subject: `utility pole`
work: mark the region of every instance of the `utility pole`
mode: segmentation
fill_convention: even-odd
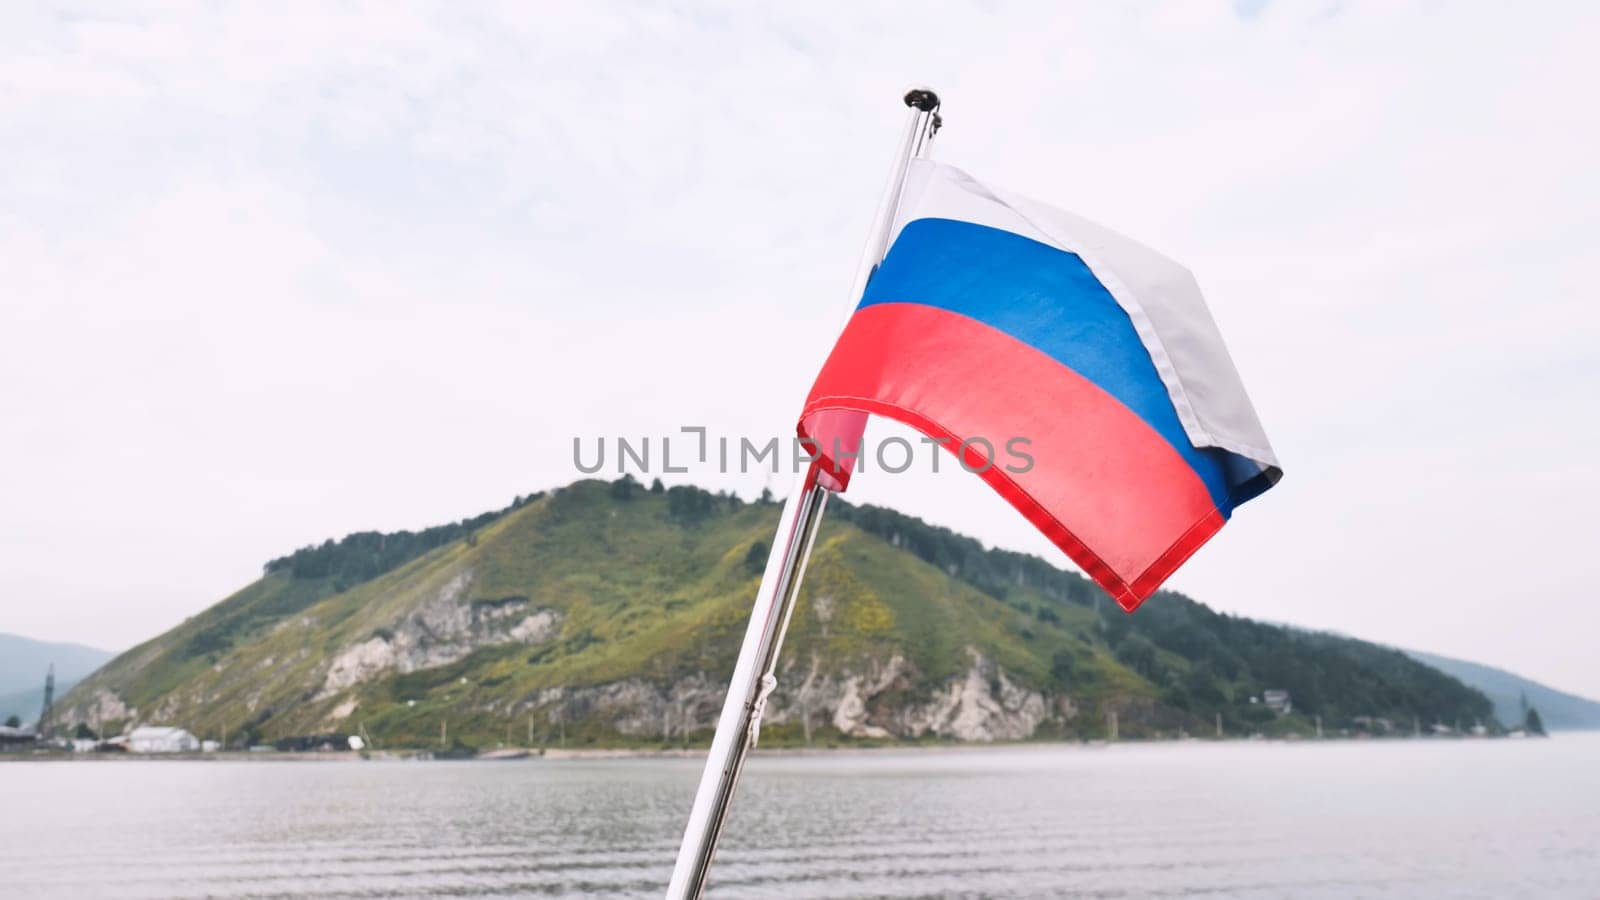
[[[447,728],[447,719],[441,721],[440,738],[440,745],[441,749],[448,749]]]
[[[1215,714],[1215,725],[1216,737],[1219,739],[1223,738],[1223,727],[1221,714],[1219,712]]]
[[[1324,737],[1322,718],[1319,714],[1315,717],[1316,729],[1316,736],[1319,740]]]
[[[1114,741],[1118,740],[1119,734],[1119,727],[1118,714],[1114,709],[1109,712],[1109,740]]]

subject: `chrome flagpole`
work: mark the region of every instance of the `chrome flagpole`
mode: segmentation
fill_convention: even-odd
[[[775,688],[778,656],[830,490],[820,483],[817,462],[798,478],[787,497],[689,818],[666,895],[669,900],[688,900],[702,897],[719,839],[747,753],[756,745],[765,704]],[[891,174],[880,202],[849,296],[851,308],[860,300],[868,280],[886,252],[910,160],[925,154],[940,123],[938,98],[931,90],[913,89],[903,99],[910,110]]]

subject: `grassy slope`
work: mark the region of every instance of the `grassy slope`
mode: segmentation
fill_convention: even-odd
[[[666,686],[697,677],[719,686],[731,668],[759,573],[749,558],[752,544],[769,539],[779,507],[683,493],[667,496],[618,489],[601,481],[581,483],[515,507],[467,535],[344,591],[329,578],[298,578],[276,571],[168,633],[122,656],[73,692],[68,703],[108,686],[150,718],[154,713],[203,733],[272,738],[327,730],[330,709],[354,696],[367,729],[389,745],[431,743],[446,718],[455,736],[487,744],[526,727],[523,706],[546,690],[638,680]],[[997,662],[1013,680],[1046,693],[1067,692],[1083,712],[1067,735],[1097,736],[1106,704],[1157,711],[1124,721],[1123,733],[1182,727],[1201,729],[1219,712],[1233,729],[1307,730],[1305,718],[1272,719],[1247,702],[1263,686],[1289,686],[1308,713],[1426,715],[1430,721],[1487,713],[1488,701],[1419,664],[1359,642],[1311,636],[1220,615],[1176,595],[1161,596],[1132,618],[1099,606],[1083,578],[1018,555],[984,551],[971,541],[889,511],[841,506],[822,528],[785,649],[786,664],[854,672],[899,653],[918,675],[909,692],[921,696],[967,669],[969,646]],[[492,645],[448,665],[376,679],[346,695],[318,698],[328,660],[345,647],[388,632],[464,572],[472,573],[467,603],[522,597],[561,614],[560,633],[543,645]],[[627,743],[596,716],[564,726],[571,742]],[[797,725],[771,729],[773,742],[798,740]]]

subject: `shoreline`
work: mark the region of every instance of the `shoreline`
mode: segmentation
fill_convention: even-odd
[[[472,755],[447,755],[423,748],[371,751],[227,751],[172,753],[75,753],[68,751],[22,751],[0,752],[0,765],[9,762],[251,762],[338,763],[383,762],[454,762],[495,763],[645,759],[703,759],[709,748],[537,748],[504,747],[484,750]],[[1117,746],[1231,745],[1235,744],[1300,746],[1387,743],[1464,743],[1539,740],[1535,738],[1456,736],[1402,736],[1377,738],[1345,737],[1303,738],[1177,738],[1071,741],[1013,741],[946,743],[896,743],[811,747],[772,747],[755,750],[753,755],[768,758],[872,755],[889,753],[942,754],[1013,750],[1105,749]],[[1573,731],[1557,734],[1578,735],[1597,732]]]

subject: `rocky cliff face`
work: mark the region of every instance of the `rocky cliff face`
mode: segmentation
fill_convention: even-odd
[[[766,719],[775,724],[798,722],[809,738],[817,723],[824,722],[845,738],[912,739],[930,736],[966,741],[1020,740],[1032,737],[1052,711],[1045,695],[1017,684],[1003,670],[970,646],[965,652],[970,663],[964,673],[933,686],[925,698],[913,699],[905,695],[925,683],[904,656],[897,654],[867,666],[866,671],[819,675],[819,659],[811,657],[803,680],[788,690],[776,691]]]
[[[440,590],[395,626],[338,651],[328,666],[318,699],[327,698],[391,672],[406,673],[455,663],[484,648],[510,644],[535,645],[555,635],[561,619],[559,610],[533,608],[528,596],[511,596],[487,600],[469,600],[466,594],[474,573],[469,568],[449,579]]]
[[[814,657],[800,673],[791,665],[768,703],[763,726],[795,725],[808,744],[827,726],[839,737],[883,740],[933,737],[975,742],[1029,739],[1048,718],[1070,719],[1077,713],[1069,698],[1054,703],[1042,693],[1019,686],[974,650],[966,673],[938,687],[927,700],[903,702],[896,695],[917,681],[903,656],[894,656],[864,673],[822,674]],[[547,689],[510,712],[536,712],[543,722],[574,722],[599,716],[624,736],[674,743],[713,730],[722,706],[726,682],[699,675],[665,686],[635,679],[588,687]]]

